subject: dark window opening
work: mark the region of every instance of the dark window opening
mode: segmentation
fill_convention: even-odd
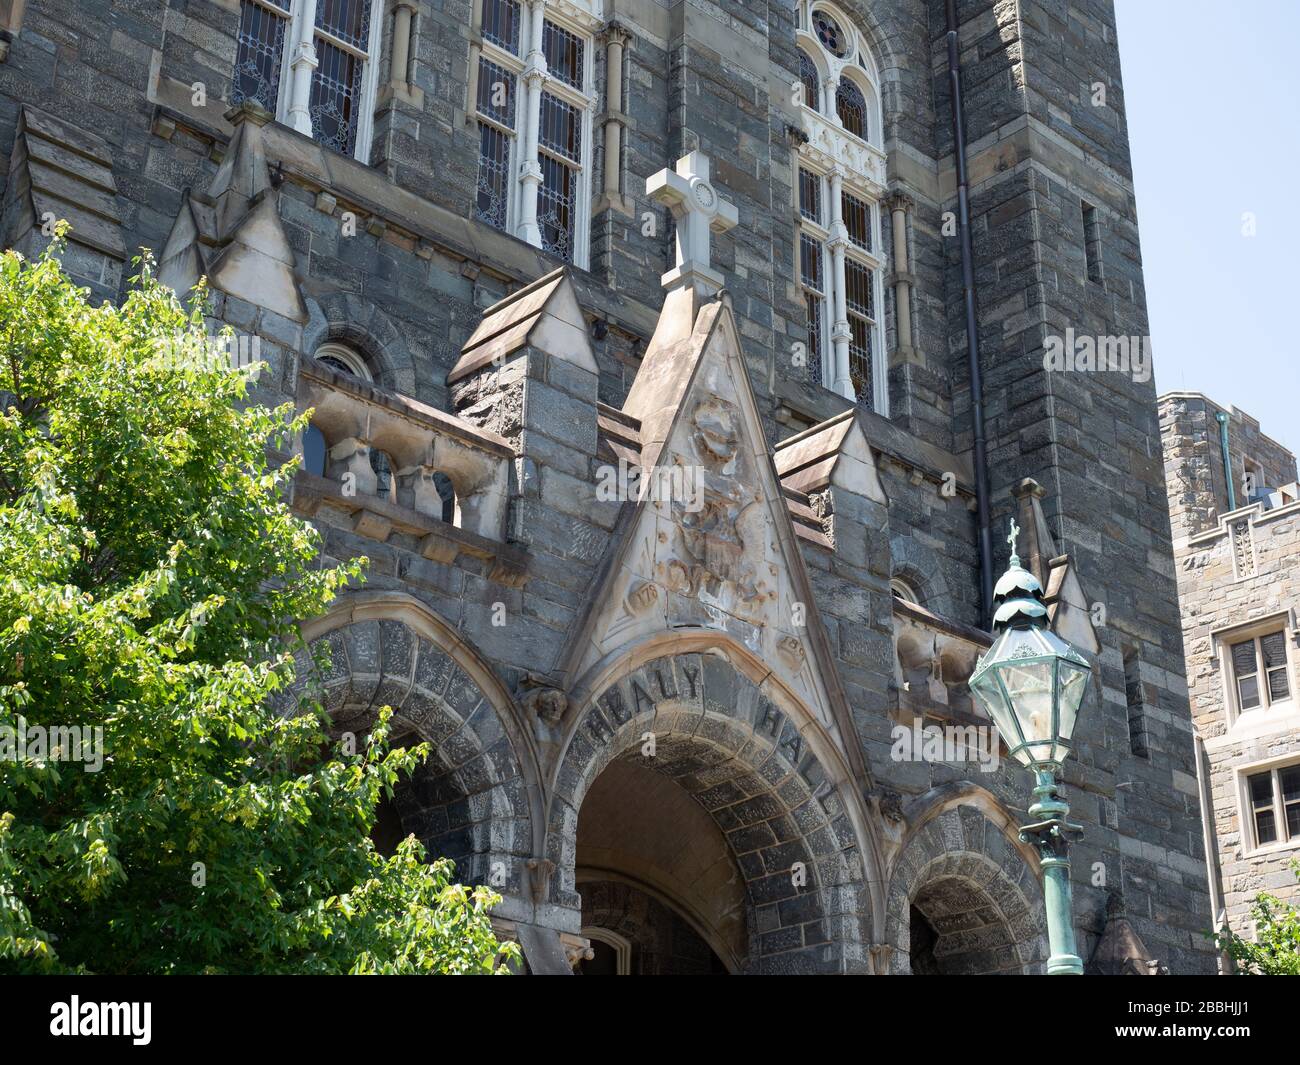
[[[302,468],[305,472],[321,477],[325,475],[327,451],[327,445],[321,430],[314,425],[309,424],[304,432],[303,441],[303,450],[304,456]]]
[[[1081,202],[1083,222],[1086,265],[1088,280],[1100,284],[1103,280],[1100,223],[1098,209],[1085,201]]]
[[[1145,758],[1150,758],[1149,739],[1147,729],[1143,688],[1140,673],[1140,660],[1136,648],[1125,649],[1123,662],[1130,748],[1134,755]]]

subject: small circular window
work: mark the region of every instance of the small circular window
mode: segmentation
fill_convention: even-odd
[[[813,14],[813,24],[816,36],[822,45],[832,54],[838,58],[844,58],[848,50],[847,39],[846,35],[834,18],[824,11],[819,10]]]

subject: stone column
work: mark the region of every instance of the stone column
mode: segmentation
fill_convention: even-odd
[[[481,43],[482,15],[481,2],[474,2],[472,6],[472,18],[470,32],[467,105],[465,118],[466,124],[472,127],[477,124],[477,107],[479,68],[479,61],[482,49]]]
[[[410,98],[414,93],[413,85],[409,76],[413,22],[416,11],[416,3],[412,0],[395,0],[392,40],[390,82],[394,94]]]
[[[916,361],[916,354],[913,342],[911,312],[911,294],[915,276],[910,271],[907,238],[907,216],[913,205],[911,200],[902,193],[897,193],[888,201],[892,217],[894,278],[897,338],[897,354],[900,361]]]
[[[526,18],[524,39],[528,44],[525,67],[522,77],[525,95],[525,126],[522,146],[523,152],[520,167],[520,209],[518,213],[517,236],[536,247],[541,247],[542,241],[537,212],[542,173],[539,160],[538,143],[542,89],[547,76],[546,62],[542,49],[542,39],[544,16],[544,0],[528,0],[528,13]]]
[[[287,111],[287,124],[299,132],[309,137],[314,133],[309,109],[312,75],[318,64],[314,41],[314,29],[317,0],[302,0],[297,25],[297,36],[292,46],[290,68],[290,99]]]
[[[623,110],[623,59],[625,46],[631,35],[617,23],[610,22],[603,33],[606,50],[606,108],[604,116],[604,176],[603,193],[596,210],[614,209],[629,215],[633,214],[631,202],[620,192],[622,132],[629,120]]]
[[[850,374],[849,346],[852,335],[847,316],[847,298],[845,257],[849,240],[847,230],[842,217],[842,171],[837,167],[829,174],[830,197],[830,236],[827,242],[832,254],[833,321],[831,334],[834,366],[831,388],[850,399],[856,398]]]

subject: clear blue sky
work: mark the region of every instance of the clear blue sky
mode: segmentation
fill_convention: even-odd
[[[1203,392],[1222,405],[1234,405],[1258,419],[1264,432],[1294,451],[1300,450],[1300,426],[1296,426],[1300,355],[1296,337],[1300,308],[1300,0],[1115,0],[1157,386],[1159,391],[1187,390]],[[1255,214],[1256,236],[1242,235],[1244,212]]]

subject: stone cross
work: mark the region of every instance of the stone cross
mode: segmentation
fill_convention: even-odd
[[[710,182],[710,163],[708,157],[697,150],[677,160],[675,169],[665,169],[647,179],[647,195],[670,208],[676,223],[676,266],[663,276],[662,283],[668,290],[691,287],[710,297],[724,286],[723,276],[711,268],[710,255],[711,232],[722,233],[736,225],[739,216],[733,203],[723,200]]]

